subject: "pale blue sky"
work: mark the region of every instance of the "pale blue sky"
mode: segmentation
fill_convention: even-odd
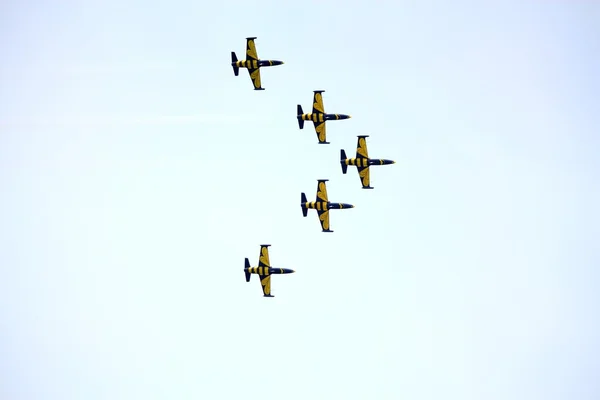
[[[592,1],[445,2],[349,1],[163,2],[5,2],[0,8],[0,302],[0,398],[5,399],[487,399],[597,399],[600,394],[599,299],[599,182],[600,3]],[[373,191],[362,190],[355,169],[343,176],[338,161],[340,148],[353,155],[358,134],[369,134],[370,156],[397,160],[396,164],[372,170]],[[309,110],[314,89],[323,89],[326,111],[351,114],[352,120],[328,123],[328,146],[320,146],[310,125],[300,132],[295,119],[296,103]],[[332,234],[322,234],[314,211],[304,220],[299,205],[300,191],[313,198],[318,178],[327,178],[330,200],[355,204],[355,209],[331,212]],[[285,65],[263,70],[263,92],[255,92],[245,71],[235,78],[229,64],[231,51],[243,56],[246,36],[255,36],[259,57],[283,60]],[[270,243],[272,265],[295,269],[297,274],[273,277],[273,299],[263,299],[257,278],[246,284],[242,270],[244,256],[257,263],[260,243]]]

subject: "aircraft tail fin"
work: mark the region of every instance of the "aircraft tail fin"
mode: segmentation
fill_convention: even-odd
[[[301,118],[304,113],[303,112],[302,106],[298,104],[297,107],[297,115],[299,127],[301,129],[303,129],[304,124],[304,120]]]
[[[307,203],[307,199],[305,193],[302,192],[301,195],[301,204],[303,216],[306,217],[307,215],[308,210],[305,204]]]
[[[250,263],[248,258],[245,258],[245,266],[244,270],[246,279],[246,282],[248,282],[250,281],[251,273],[249,272],[249,268],[251,268]]]
[[[236,55],[235,52],[231,52],[232,67],[234,72],[235,76],[238,76],[239,72],[239,66],[238,68],[235,64],[238,60]]]
[[[342,148],[341,150],[340,155],[340,162],[343,174],[346,174],[347,170],[347,165],[345,161],[347,160],[347,157],[345,152]]]

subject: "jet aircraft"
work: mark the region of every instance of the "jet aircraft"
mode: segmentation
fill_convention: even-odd
[[[295,271],[291,269],[279,268],[274,268],[270,267],[268,248],[272,245],[268,244],[262,244],[259,257],[259,267],[251,267],[250,263],[248,258],[245,258],[245,265],[244,269],[246,280],[246,282],[250,282],[251,274],[258,274],[261,282],[264,297],[274,297],[271,293],[271,275],[276,274],[285,274],[294,273]]]
[[[330,229],[329,210],[334,209],[341,209],[354,208],[353,204],[343,203],[334,203],[329,201],[326,188],[326,183],[329,179],[319,179],[316,197],[316,201],[312,202],[308,202],[305,193],[301,193],[301,206],[304,218],[307,216],[308,209],[316,209],[323,232],[334,232]]]
[[[384,159],[372,159],[368,157],[366,138],[370,135],[358,135],[358,138],[356,154],[356,158],[347,159],[344,149],[341,150],[340,158],[340,162],[343,174],[346,174],[348,165],[356,166],[361,180],[363,190],[364,189],[374,189],[370,185],[370,175],[369,168],[370,166],[381,165],[395,164],[396,161]]]
[[[260,68],[263,67],[275,66],[283,64],[285,63],[283,61],[273,60],[260,60],[258,57],[254,41],[255,37],[248,37],[247,39],[246,59],[238,61],[237,57],[235,52],[231,52],[231,57],[232,61],[231,63],[235,76],[238,76],[239,68],[247,68],[254,86],[255,90],[265,90],[261,86]]]
[[[320,144],[330,144],[326,140],[326,127],[325,122],[329,120],[341,120],[351,118],[351,115],[339,114],[325,114],[322,96],[323,90],[315,90],[313,100],[312,113],[304,114],[301,105],[297,105],[297,116],[299,127],[302,130],[304,126],[304,121],[312,121]]]

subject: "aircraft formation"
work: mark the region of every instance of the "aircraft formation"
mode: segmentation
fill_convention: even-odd
[[[347,158],[344,149],[340,151],[340,163],[343,175],[347,173],[348,166],[356,166],[363,189],[373,189],[370,180],[370,166],[395,164],[395,161],[386,159],[374,159],[369,157],[366,139],[370,135],[358,135],[355,158]],[[305,120],[313,122],[319,144],[331,144],[327,141],[326,132],[326,121],[350,119],[351,115],[331,113],[326,113],[323,101],[324,90],[314,90],[312,109],[311,113],[306,114],[300,104],[297,105],[297,118],[299,129],[303,129]],[[309,201],[303,191],[301,195],[301,206],[303,217],[307,216],[309,209],[315,209],[323,232],[332,232],[330,224],[329,211],[354,208],[353,204],[333,202],[328,199],[326,183],[329,179],[318,179],[318,182],[315,201]],[[260,69],[266,67],[282,65],[284,61],[274,60],[260,60],[256,50],[255,37],[248,37],[246,45],[246,60],[238,60],[235,52],[231,52],[231,64],[235,76],[238,76],[240,68],[246,68],[255,90],[263,90]],[[253,273],[259,275],[264,297],[274,297],[271,293],[271,274],[287,274],[296,272],[291,269],[271,267],[269,259],[269,244],[262,244],[260,250],[258,267],[252,267],[248,258],[245,258],[244,274],[248,283]]]

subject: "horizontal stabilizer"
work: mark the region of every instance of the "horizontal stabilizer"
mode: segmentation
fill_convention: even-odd
[[[239,67],[238,67],[235,65],[238,60],[236,55],[235,52],[231,52],[232,67],[233,67],[234,72],[235,76],[238,76],[239,72]]]
[[[249,271],[250,267],[251,269],[250,263],[248,258],[245,258],[245,264],[244,273],[245,271],[246,282],[249,282],[250,280],[251,274]]]
[[[343,174],[346,174],[347,172],[347,165],[345,161],[346,161],[347,157],[345,152],[342,148],[341,150],[340,157],[340,161]]]
[[[307,199],[305,193],[301,193],[301,204],[303,215],[305,218],[307,215],[308,210],[305,205],[307,203]]]
[[[298,104],[297,107],[297,117],[300,130],[301,129],[303,129],[304,124],[304,120],[302,119],[303,111],[302,106]]]

